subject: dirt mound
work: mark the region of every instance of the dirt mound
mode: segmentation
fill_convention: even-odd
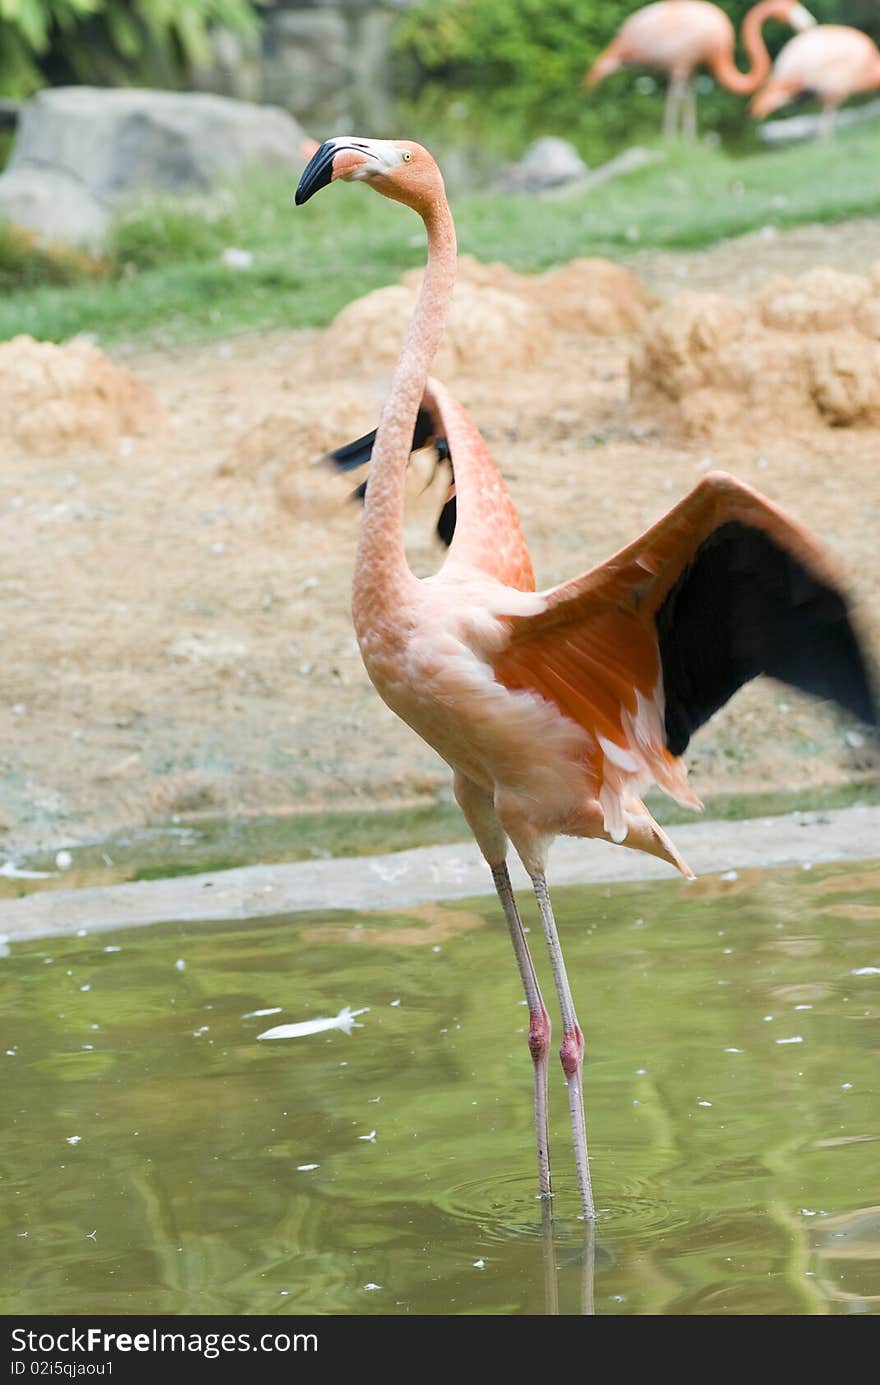
[[[240,436],[218,470],[218,476],[247,479],[274,489],[282,503],[294,514],[305,512],[328,519],[338,512],[339,504],[360,478],[341,478],[336,486],[322,459],[332,448],[351,441],[376,425],[380,403],[370,390],[348,382],[344,387],[340,384],[321,385],[316,383],[294,393],[283,412],[272,412]]]
[[[735,422],[741,436],[770,427],[789,429],[880,424],[880,265],[867,278],[819,267],[793,279],[776,275],[742,308],[719,294],[688,291],[679,294],[651,314],[630,363],[631,398],[637,413],[661,419],[692,434],[710,434]]]
[[[522,281],[527,277],[519,274],[503,262],[483,262],[468,254],[458,256],[456,275],[457,284],[466,283],[474,286],[491,288],[514,294],[520,292]],[[424,269],[418,268],[406,272],[402,277],[400,282],[405,285],[417,289],[421,286]]]
[[[515,295],[538,307],[550,326],[557,331],[586,332],[601,335],[621,335],[637,329],[643,324],[648,308],[654,300],[632,272],[610,261],[599,258],[580,258],[540,275],[520,274],[501,262],[483,263],[468,254],[458,259],[458,282],[483,288],[491,288]],[[404,276],[402,282],[418,287],[423,272],[418,270]]]
[[[537,363],[550,347],[549,329],[541,310],[516,295],[496,288],[462,281],[456,288],[443,342],[431,369],[442,378],[470,368],[491,366],[496,371],[525,368]],[[393,366],[417,301],[417,288],[411,284],[398,284],[374,291],[344,308],[325,333],[322,346],[335,371],[356,371]]]
[[[86,341],[75,340],[61,346],[22,335],[0,345],[0,396],[5,401],[0,422],[0,440],[5,447],[16,447],[38,456],[73,448],[92,447],[104,450],[115,446],[122,434],[144,435],[156,425],[159,410],[151,390],[125,369],[114,364],[102,351]]]
[[[540,302],[557,330],[605,335],[619,335],[638,330],[645,320],[652,297],[632,272],[607,260],[596,258],[578,259],[538,277],[523,276],[525,291]]]
[[[794,279],[779,275],[771,277],[752,300],[763,325],[780,330],[804,332],[825,332],[851,325],[862,304],[876,292],[874,284],[863,276],[845,273],[829,267],[817,267]]]
[[[521,275],[501,263],[484,264],[468,255],[459,257],[457,284],[444,340],[433,369],[442,378],[475,366],[482,370],[528,369],[539,362],[551,348],[553,333],[572,332],[617,335],[640,328],[651,299],[633,273],[602,259],[580,259],[542,275]],[[349,370],[393,365],[415,305],[423,271],[416,270],[406,273],[399,284],[375,291],[346,306],[327,330],[323,343],[334,368]]]

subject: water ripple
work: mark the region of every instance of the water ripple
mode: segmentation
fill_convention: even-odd
[[[518,1174],[502,1174],[469,1181],[447,1188],[436,1204],[449,1215],[476,1225],[486,1239],[500,1241],[528,1238],[539,1239],[544,1233],[544,1208],[534,1189],[534,1178]],[[605,1234],[612,1233],[615,1241],[665,1234],[693,1225],[694,1214],[692,1206],[677,1206],[640,1188],[618,1188],[612,1201],[599,1200],[597,1208],[597,1230],[600,1243]],[[555,1179],[552,1206],[553,1229],[556,1239],[577,1241],[584,1237],[584,1221],[577,1213],[579,1198],[574,1178]]]

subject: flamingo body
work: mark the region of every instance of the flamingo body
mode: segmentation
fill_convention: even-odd
[[[355,600],[355,619],[364,663],[382,698],[465,779],[518,823],[517,850],[534,863],[555,834],[605,838],[657,855],[689,873],[670,840],[653,820],[638,796],[655,783],[681,803],[698,808],[681,757],[692,735],[735,690],[761,670],[839,703],[867,721],[873,716],[866,675],[826,560],[810,536],[748,486],[723,473],[712,473],[646,535],[600,568],[548,592],[535,593],[531,562],[515,509],[483,440],[463,409],[438,381],[428,380],[422,407],[432,418],[429,436],[440,437],[453,462],[459,522],[446,561],[436,576],[404,583],[389,628]],[[779,609],[778,589],[807,580],[813,595],[796,617]],[[741,566],[751,573],[760,594],[743,592],[729,573]],[[729,646],[712,656],[712,625]],[[810,660],[787,653],[793,642],[810,650]],[[815,615],[821,602],[830,602],[826,620]],[[806,615],[806,629],[784,629]],[[749,629],[734,628],[749,615]]]
[[[664,71],[672,79],[688,81],[698,66],[707,64],[720,52],[734,53],[735,29],[725,13],[707,0],[658,0],[636,11],[625,20],[616,37],[591,68],[588,82],[591,87],[622,66],[643,66]]]
[[[822,129],[827,133],[836,110],[849,96],[880,88],[880,51],[869,36],[858,29],[841,25],[819,25],[792,38],[779,53],[770,79],[752,101],[752,112],[758,118],[763,118],[802,94],[816,96],[827,116]]]

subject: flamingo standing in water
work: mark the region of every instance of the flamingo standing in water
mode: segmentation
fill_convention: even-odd
[[[584,79],[584,87],[591,88],[623,66],[648,66],[666,71],[669,81],[663,128],[664,137],[673,137],[680,121],[682,137],[693,139],[696,135],[696,107],[692,78],[696,67],[707,65],[718,82],[729,90],[746,96],[755,91],[768,75],[772,64],[761,34],[764,22],[773,17],[801,30],[816,23],[814,19],[797,0],[763,0],[748,11],[742,25],[743,41],[751,62],[748,72],[739,71],[734,61],[735,31],[731,21],[719,7],[704,0],[660,0],[630,14],[614,39],[590,67]]]
[[[544,873],[554,835],[597,837],[648,852],[692,874],[639,797],[653,781],[682,803],[698,808],[681,757],[692,733],[746,681],[763,672],[837,703],[871,724],[877,717],[866,668],[838,583],[819,544],[760,495],[724,472],[710,473],[667,514],[625,549],[567,583],[538,593],[517,513],[483,440],[463,409],[428,372],[444,330],[456,269],[456,235],[440,172],[431,155],[417,143],[340,137],[322,143],[302,175],[296,194],[298,206],[334,180],[359,181],[418,212],[427,228],[428,260],[423,283],[375,435],[354,572],[352,617],[368,674],[385,702],[448,762],[454,772],[454,794],[489,866],[507,924],[528,1003],[540,1195],[551,1194],[547,1123],[547,1067],[551,1029],[505,863],[510,842],[523,862],[537,898],[562,1017],[561,1060],[567,1084],[582,1210],[588,1220],[594,1216],[582,1093],[583,1042]],[[409,568],[404,551],[404,478],[413,444],[432,431],[443,436],[456,479],[456,517],[448,555],[437,574],[419,581]]]
[[[774,63],[772,77],[751,102],[751,111],[756,118],[762,119],[801,95],[815,96],[823,108],[818,131],[822,138],[828,138],[832,132],[837,109],[849,96],[880,88],[880,50],[868,35],[853,27],[837,25],[819,25],[807,32],[798,34],[783,47]]]

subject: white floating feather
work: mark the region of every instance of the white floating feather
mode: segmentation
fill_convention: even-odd
[[[368,1011],[368,1007],[352,1011],[347,1005],[334,1017],[327,1017],[276,1026],[258,1035],[258,1040],[300,1037],[332,1030],[339,1030],[350,1035],[354,1027],[363,1027],[355,1023],[355,1017]]]

